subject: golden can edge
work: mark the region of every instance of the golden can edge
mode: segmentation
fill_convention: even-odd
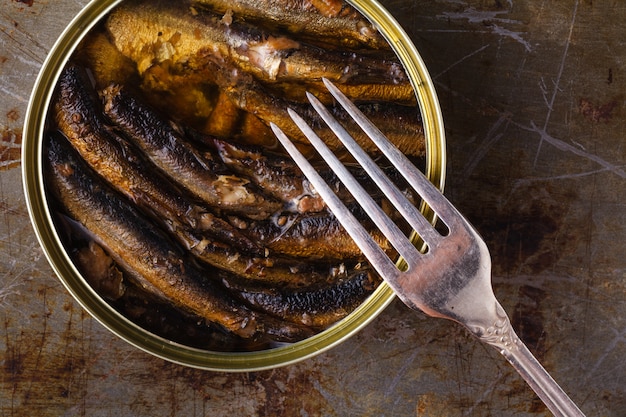
[[[88,285],[66,253],[54,227],[45,196],[43,176],[42,145],[48,106],[61,71],[82,39],[109,11],[123,0],[94,0],[87,5],[70,23],[53,46],[40,71],[33,88],[25,117],[21,157],[23,185],[29,215],[37,237],[47,259],[60,280],[77,302],[107,329],[135,347],[156,356],[174,363],[207,370],[236,372],[265,370],[292,364],[314,356],[335,346],[359,331],[384,310],[394,298],[393,291],[384,283],[360,306],[348,316],[330,328],[303,341],[263,351],[230,353],[210,351],[188,347],[168,340],[147,331],[135,324],[113,309]],[[433,183],[443,190],[445,179],[446,154],[445,135],[441,111],[433,84],[425,65],[411,40],[391,15],[374,0],[347,0],[378,28],[400,59],[415,90],[423,120],[426,142],[426,174]],[[430,221],[434,221],[433,213],[427,212]]]

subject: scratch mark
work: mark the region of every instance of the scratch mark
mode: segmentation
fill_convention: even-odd
[[[585,383],[583,386],[588,382],[592,375],[599,369],[601,365],[608,356],[612,353],[616,352],[617,345],[621,342],[626,342],[626,327],[618,333],[617,329],[611,329],[614,334],[614,338],[610,343],[606,344],[606,348],[602,354],[591,368],[591,369],[586,372]]]
[[[542,97],[546,106],[549,110],[552,110],[550,105],[550,101],[548,99],[548,89],[546,85],[544,77],[540,77],[540,79],[538,85],[542,95]]]
[[[497,25],[493,25],[491,26],[493,33],[500,35],[502,37],[507,37],[512,39],[523,45],[527,52],[531,52],[532,48],[529,42],[523,39],[520,32],[515,32]]]
[[[542,131],[546,132],[548,124],[550,120],[556,98],[559,91],[559,87],[561,79],[565,66],[565,64],[570,45],[578,10],[579,0],[576,0],[573,11],[569,31],[564,50],[561,60],[557,76],[554,83],[554,87],[552,95],[548,103],[548,110]],[[535,157],[534,164],[536,165],[542,145],[544,141],[544,135],[541,135],[537,151]]]
[[[519,179],[514,182],[513,189],[523,185],[535,182],[541,182],[572,179],[585,177],[613,170],[610,168],[602,168],[598,169],[576,173],[559,175],[542,177],[532,177]],[[626,166],[622,166],[619,168],[625,168]]]
[[[13,27],[0,27],[0,33],[6,35],[10,41],[9,44],[14,45],[17,49],[19,53],[13,54],[16,56],[21,56],[24,60],[26,54],[41,65],[43,62],[48,52],[48,49],[36,39],[36,37],[24,30],[22,28],[9,14],[4,13],[4,8],[0,14],[0,15],[6,22],[13,22]],[[34,33],[36,36],[37,32]]]
[[[432,78],[435,80],[444,74],[448,72],[453,68],[468,59],[477,54],[481,52],[490,46],[489,44],[488,44],[472,52],[458,60],[453,63]]]
[[[545,128],[543,129],[539,128],[531,121],[531,128],[519,126],[522,128],[538,134],[540,137],[540,147],[545,141],[561,151],[568,152],[584,158],[596,163],[619,177],[626,178],[626,171],[620,167],[605,160],[578,147],[573,146],[559,139],[555,138],[546,132]]]
[[[500,36],[510,38],[524,46],[527,52],[533,51],[530,43],[522,37],[522,32],[515,32],[500,25],[507,24],[519,25],[522,22],[511,19],[505,19],[497,16],[509,12],[507,11],[481,11],[477,10],[473,7],[469,7],[461,12],[444,12],[439,18],[462,20],[466,20],[471,24],[476,24],[485,25],[489,28],[489,32]],[[512,6],[511,1],[508,6]]]
[[[391,396],[399,383],[400,383],[407,371],[412,365],[414,361],[418,354],[419,350],[416,348],[409,358],[405,361],[403,363],[402,367],[398,371],[385,391],[384,396],[386,398]]]
[[[505,113],[500,116],[489,131],[483,143],[479,145],[474,154],[470,157],[461,177],[466,178],[470,175],[479,163],[486,155],[491,148],[503,137],[503,133],[496,133],[504,123],[510,121],[510,115]]]
[[[474,8],[470,6],[461,12],[444,12],[443,16],[450,19],[466,19],[469,23],[474,24],[481,24],[485,22],[496,21],[503,23],[511,23],[515,24],[520,22],[515,20],[509,19],[503,19],[496,16],[503,14],[508,12],[506,11],[479,11]]]
[[[16,57],[17,61],[33,67],[37,72],[41,66],[41,62],[33,60],[27,59],[23,56],[19,55]]]
[[[493,395],[497,386],[502,384],[503,375],[500,373],[497,378],[493,378],[492,383],[486,387],[482,394],[475,399],[472,405],[463,410],[463,416],[473,416],[475,408],[479,406],[485,402],[489,397]]]
[[[11,91],[5,87],[0,87],[0,92],[4,93],[8,95],[25,104],[28,102],[28,98],[24,97],[24,96]]]
[[[0,161],[6,161],[10,159],[6,158],[14,155],[5,155],[5,153],[13,154],[17,154],[21,151],[22,135],[21,129],[14,129],[9,126],[0,123]],[[6,114],[8,119],[13,118],[17,119],[19,117],[15,111],[10,111]]]
[[[9,308],[8,299],[12,297],[21,295],[19,288],[24,284],[21,279],[24,274],[25,273],[21,272],[15,275],[13,279],[2,283],[2,287],[0,289],[0,309],[5,309]],[[10,275],[10,271],[9,273],[5,274],[4,279],[6,279]]]

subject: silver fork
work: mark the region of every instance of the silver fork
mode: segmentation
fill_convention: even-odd
[[[403,259],[403,267],[391,260],[324,181],[308,161],[276,125],[271,126],[277,137],[376,270],[406,305],[432,316],[450,319],[461,324],[482,341],[496,348],[521,375],[555,416],[584,416],[579,409],[536,359],[514,332],[507,314],[496,299],[491,284],[491,261],[487,246],[472,226],[444,196],[358,109],[346,96],[327,80],[325,86],[447,227],[445,235],[440,233],[384,174],[378,166],[363,150],[317,98],[307,92],[308,99],[317,112],[423,241],[427,249],[419,250],[384,212],[355,179],[306,122],[294,110],[288,109],[291,117],[321,156],[342,181]]]

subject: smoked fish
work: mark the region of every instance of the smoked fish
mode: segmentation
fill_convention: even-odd
[[[88,83],[86,71],[71,65],[62,72],[55,102],[55,116],[58,126],[86,162],[108,183],[131,200],[168,230],[171,236],[199,259],[213,266],[221,268],[238,276],[243,280],[290,287],[325,282],[328,278],[325,273],[300,260],[291,260],[287,262],[253,241],[243,232],[228,222],[212,214],[209,209],[196,203],[174,184],[158,175],[157,169],[142,157],[137,150],[126,144],[114,131],[115,126],[108,126],[99,118],[95,94]]]
[[[233,290],[236,296],[244,300],[254,308],[290,322],[319,329],[325,328],[348,315],[370,295],[381,281],[378,275],[367,268],[353,270],[347,275],[332,285],[316,288],[310,288],[299,290],[276,288],[271,291],[257,291],[250,289]],[[224,279],[225,286],[230,287],[232,286]]]
[[[162,170],[165,174],[213,208],[236,213],[256,219],[267,218],[282,209],[282,203],[264,194],[248,181],[234,175],[226,169],[221,161],[208,157],[194,148],[178,129],[135,96],[128,93],[124,87],[117,85],[112,85],[103,90],[101,94],[104,102],[104,113],[131,141],[143,151],[152,162]]]
[[[65,139],[55,135],[50,135],[46,151],[47,161],[47,186],[51,193],[73,219],[82,224],[132,280],[146,291],[161,299],[166,300],[182,310],[192,313],[210,322],[215,323],[241,337],[252,338],[268,335],[276,340],[295,341],[312,335],[309,328],[284,322],[248,308],[235,299],[218,281],[211,278],[212,271],[202,269],[187,258],[182,250],[139,212],[94,175],[70,147],[62,144]]]
[[[188,346],[215,351],[247,351],[266,348],[271,345],[271,341],[252,342],[246,338],[242,338],[216,324],[199,321],[197,316],[176,308],[168,301],[156,297],[130,282],[108,254],[94,241],[82,225],[62,214],[58,213],[54,218],[55,224],[63,229],[62,233],[68,242],[74,243],[69,255],[79,270],[92,288],[114,308],[136,324],[157,335]]]
[[[135,61],[140,75],[155,64],[167,61],[172,65],[185,68],[187,72],[205,72],[212,63],[228,66],[249,74],[265,85],[289,83],[289,88],[300,91],[299,96],[304,97],[304,90],[317,86],[317,91],[323,91],[322,76],[341,85],[354,86],[345,92],[351,97],[376,101],[397,101],[415,103],[415,94],[411,84],[396,56],[391,51],[360,51],[330,50],[313,46],[280,34],[264,32],[257,27],[242,21],[227,21],[221,16],[203,12],[196,13],[181,6],[180,2],[152,1],[122,3],[107,19],[106,27],[113,42],[121,53]]]
[[[275,152],[261,146],[251,145],[224,139],[210,135],[204,135],[192,130],[188,130],[188,137],[198,143],[209,147],[222,161],[230,169],[238,175],[249,179],[259,186],[264,192],[284,202],[287,211],[302,213],[317,212],[324,210],[326,206],[323,200],[315,191],[292,159],[283,153]],[[319,173],[326,182],[344,202],[355,201],[352,196],[332,170],[319,163]],[[357,166],[347,165],[353,174],[376,200],[383,196],[363,169]],[[384,168],[390,177],[397,179],[398,175],[397,171]]]
[[[217,137],[197,134],[190,135],[201,143],[210,146],[225,164],[237,174],[250,179],[267,193],[284,202],[286,210],[299,213],[316,212],[323,210],[326,206],[322,198],[311,188],[309,183],[295,163],[284,155],[269,151],[259,146],[252,146],[224,140]]]
[[[155,167],[117,135],[118,125],[106,125],[98,113],[98,103],[88,83],[87,75],[80,67],[70,66],[63,73],[60,79],[55,102],[55,117],[59,128],[96,172],[145,211],[164,223],[176,238],[204,261],[253,280],[271,280],[298,285],[312,282],[314,278],[303,273],[293,274],[288,267],[279,267],[285,263],[273,258],[281,255],[300,259],[331,260],[351,259],[362,256],[359,249],[331,213],[324,209],[322,201],[309,189],[303,176],[290,160],[270,153],[269,161],[260,153],[260,148],[241,145],[229,144],[223,140],[214,139],[214,146],[221,149],[221,155],[232,168],[234,164],[245,164],[245,155],[259,164],[238,172],[228,171],[229,178],[244,178],[242,174],[250,176],[261,171],[258,186],[270,188],[268,194],[277,196],[281,193],[296,202],[296,215],[290,214],[285,197],[281,203],[283,209],[266,218],[249,219],[236,216],[237,211],[230,213],[225,220],[213,214],[210,206],[198,204],[169,179],[162,178]],[[149,118],[153,126],[169,126],[168,122],[154,118]],[[386,240],[377,234],[376,239],[384,246]],[[208,143],[208,137],[203,136],[204,144]],[[299,187],[293,194],[289,194],[294,187]],[[149,111],[141,107],[142,115]],[[225,173],[225,168],[219,167],[220,172]],[[201,153],[194,149],[193,155]],[[297,271],[306,271],[301,266]]]
[[[140,156],[103,120],[101,104],[89,80],[87,72],[81,67],[76,65],[69,65],[63,70],[58,83],[53,106],[54,117],[58,129],[63,133],[89,165],[119,191],[125,195],[146,212],[165,222],[172,231],[185,228],[204,234],[208,233],[215,238],[236,246],[242,250],[260,254],[264,251],[228,223],[216,216],[206,208],[185,197],[178,187],[158,173],[158,170]]]
[[[276,144],[276,137],[266,138],[268,126],[272,121],[276,124],[295,141],[302,145],[307,145],[308,141],[291,120],[286,108],[293,109],[315,125],[318,133],[332,149],[341,149],[340,143],[308,103],[301,102],[306,99],[305,91],[291,92],[290,100],[279,94],[275,94],[248,74],[223,64],[208,63],[202,75],[182,69],[182,73],[175,72],[173,78],[162,76],[155,82],[153,72],[161,74],[166,70],[156,64],[144,73],[144,89],[150,94],[156,87],[163,95],[170,91],[170,80],[187,79],[186,88],[195,92],[205,90],[207,85],[216,85],[220,91],[220,100],[229,99],[232,105],[263,123],[263,127],[255,129],[252,135],[243,133],[237,129],[241,124],[230,125],[231,130],[225,136],[241,136],[246,142],[259,143],[265,146],[272,146]],[[364,102],[357,105],[364,114],[377,125],[394,144],[404,153],[410,156],[423,157],[425,153],[425,138],[421,116],[417,107],[404,105],[393,102]],[[328,106],[334,115],[349,131],[364,149],[375,154],[377,149],[371,142],[346,114],[335,106]],[[211,132],[220,131],[211,124],[213,119],[219,120],[225,115],[215,112],[216,108],[211,113],[206,131]],[[324,101],[320,90],[306,87],[308,91]],[[172,95],[176,91],[178,85],[171,85]],[[341,90],[346,91],[347,85],[337,85]],[[261,141],[253,135],[262,136]],[[185,114],[185,108],[178,111]]]
[[[244,19],[266,27],[271,30],[287,31],[295,37],[311,42],[321,42],[325,45],[337,45],[342,47],[384,49],[389,47],[386,41],[376,28],[355,9],[344,1],[338,0],[286,0],[278,2],[267,0],[193,0],[192,4],[196,6],[205,7],[226,16],[230,16],[234,19]]]
[[[312,262],[326,260],[364,259],[361,251],[333,214],[326,211],[306,215],[292,214],[284,214],[268,221],[252,221],[240,230],[253,241],[258,242],[271,251],[294,257],[307,259]],[[386,251],[392,248],[380,231],[372,226],[371,221],[362,213],[355,213],[369,230],[373,239]]]
[[[246,81],[242,75],[222,72],[223,78],[218,77],[218,84],[237,106],[253,114],[268,124],[272,122],[278,126],[293,140],[300,143],[307,144],[308,140],[291,119],[286,109],[291,108],[311,124],[328,146],[334,149],[341,149],[342,145],[316,112],[309,104],[290,102],[282,98],[268,94],[262,86],[250,80]],[[425,138],[421,117],[416,108],[388,103],[363,103],[357,106],[403,153],[410,156],[421,157],[425,156]],[[345,112],[340,108],[333,106],[328,108],[335,118],[340,121],[362,148],[372,154],[380,153],[371,141]]]

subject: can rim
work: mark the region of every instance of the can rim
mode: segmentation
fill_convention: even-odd
[[[36,79],[25,117],[22,147],[22,181],[28,211],[35,233],[47,259],[60,281],[83,308],[107,329],[135,347],[168,361],[196,368],[217,371],[258,371],[288,365],[310,358],[335,346],[359,331],[381,313],[394,298],[394,293],[386,283],[381,284],[368,299],[353,312],[330,328],[305,340],[271,349],[253,352],[217,352],[189,347],[160,337],[140,327],[109,306],[87,283],[68,256],[55,229],[47,203],[43,177],[43,137],[49,104],[62,69],[84,36],[110,11],[123,0],[96,0],[89,3],[70,23],[52,47]],[[417,94],[419,108],[423,119],[426,142],[426,176],[443,191],[445,181],[446,153],[445,135],[441,111],[433,83],[421,57],[408,36],[393,17],[375,0],[346,0],[368,19],[375,24],[399,57]],[[435,221],[433,212],[424,212],[430,221]]]

